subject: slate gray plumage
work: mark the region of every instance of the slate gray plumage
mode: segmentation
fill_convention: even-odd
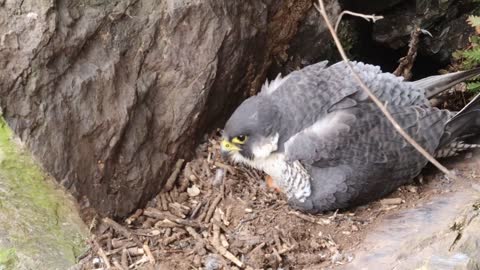
[[[327,67],[327,62],[320,62],[266,84],[258,95],[245,100],[228,120],[224,130],[224,141],[222,151],[233,159],[262,170],[269,174],[286,194],[292,206],[308,212],[316,212],[358,205],[380,198],[415,177],[427,163],[426,159],[407,143],[354,80],[348,67],[342,62]],[[479,74],[480,69],[432,77],[410,83],[389,73],[382,73],[379,67],[355,62],[351,62],[365,83],[381,101],[385,103],[393,116],[408,133],[430,153],[458,145],[457,138],[468,133],[468,126],[478,129],[480,125],[480,107],[478,96],[458,117],[452,112],[431,107],[427,97],[435,95],[456,83]],[[249,139],[241,143],[235,140],[239,135]],[[225,149],[234,144],[237,150]]]

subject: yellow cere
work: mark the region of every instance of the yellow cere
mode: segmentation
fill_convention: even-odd
[[[229,151],[237,151],[241,149],[233,143],[226,140],[222,140],[221,145],[222,148]]]

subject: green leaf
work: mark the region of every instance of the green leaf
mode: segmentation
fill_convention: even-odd
[[[468,91],[475,94],[480,92],[480,81],[475,81],[467,83],[467,91]]]
[[[474,35],[475,36],[471,36],[470,39],[472,44],[478,46],[480,43],[480,36]]]
[[[473,27],[480,26],[480,16],[470,15],[467,20],[468,23]]]
[[[479,62],[480,64],[480,47],[476,47],[478,48],[472,48],[474,49],[467,50],[462,53],[462,56],[468,60],[472,61],[473,62]]]

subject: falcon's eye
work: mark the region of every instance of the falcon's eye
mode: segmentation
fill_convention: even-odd
[[[244,144],[246,142],[247,138],[248,137],[244,135],[240,135],[238,136],[233,138],[232,141],[233,143],[240,144]]]

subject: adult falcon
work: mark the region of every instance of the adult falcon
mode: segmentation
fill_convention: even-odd
[[[409,144],[403,138],[358,85],[346,64],[342,62],[327,67],[327,62],[320,62],[291,73],[285,77],[278,77],[270,83],[266,82],[258,95],[248,98],[235,111],[225,125],[221,147],[222,155],[236,162],[245,164],[263,171],[272,178],[277,187],[287,196],[290,206],[311,213],[348,207],[366,203],[384,196],[416,177],[427,163],[426,159]],[[355,70],[364,82],[383,103],[403,128],[429,152],[439,157],[454,155],[467,148],[476,147],[462,142],[466,137],[480,133],[480,97],[476,97],[458,113],[432,107],[428,99],[462,81],[480,74],[480,68],[443,75],[434,76],[411,82],[406,81],[389,73],[382,73],[379,67],[357,62],[351,62]]]

